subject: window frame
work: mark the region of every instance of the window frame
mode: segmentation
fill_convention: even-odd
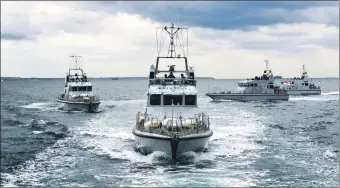
[[[197,95],[185,95],[184,99],[185,97],[185,104],[183,105],[188,106],[196,106],[197,104]],[[194,103],[195,104],[190,103],[192,104],[188,104],[187,102],[187,100],[188,102],[187,97],[191,97],[194,96],[194,101],[193,99]]]
[[[183,95],[172,95],[166,94],[164,95],[163,96],[163,105],[166,106],[171,106],[172,104],[172,100],[174,101],[173,104],[174,106],[178,106],[177,103],[178,105],[177,101],[181,101],[179,102],[179,106],[182,106],[183,104]],[[171,98],[169,102],[168,99],[168,98]]]
[[[149,97],[149,104],[153,106],[160,106],[162,103],[162,99],[161,94],[150,94]],[[158,100],[159,104],[157,103],[152,104],[153,101],[156,101],[156,99],[152,100],[153,95],[154,96],[157,97],[155,96],[159,97],[159,102]]]

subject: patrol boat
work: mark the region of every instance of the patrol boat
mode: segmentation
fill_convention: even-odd
[[[99,97],[93,93],[92,86],[91,82],[88,79],[82,68],[80,68],[79,63],[81,56],[72,55],[71,58],[75,61],[71,65],[65,79],[65,85],[64,92],[57,97],[58,101],[59,102],[64,104],[63,107],[64,110],[76,110],[92,112],[96,111],[99,107],[100,101]],[[73,64],[73,69],[72,67]]]
[[[155,151],[160,151],[165,153],[170,157],[175,160],[184,153],[191,151],[198,152],[207,150],[209,138],[214,134],[210,129],[209,116],[199,109],[197,105],[197,92],[195,75],[192,67],[188,69],[188,58],[183,49],[183,56],[177,54],[175,47],[175,43],[180,43],[174,39],[182,40],[178,35],[184,32],[188,32],[188,28],[175,27],[173,23],[170,27],[166,27],[156,28],[156,33],[160,31],[170,37],[170,42],[167,56],[160,57],[160,50],[157,48],[158,55],[156,61],[156,66],[151,64],[149,76],[149,83],[147,95],[147,106],[144,112],[139,111],[136,116],[136,123],[132,131],[135,136],[135,147],[137,151],[145,155],[149,154]],[[169,69],[160,69],[161,61],[171,60],[180,61],[184,64],[183,70],[175,70],[175,65],[168,65]],[[164,75],[160,74],[167,73]]]
[[[281,83],[280,87],[286,90],[289,95],[321,95],[321,89],[320,85],[321,83],[319,80],[318,85],[314,84],[311,79],[308,79],[308,75],[304,64],[303,66],[303,70],[302,75],[301,77],[297,77],[286,79],[284,79]]]
[[[205,94],[215,101],[227,100],[248,101],[258,101],[267,100],[271,101],[276,100],[280,100],[287,101],[289,98],[289,96],[285,90],[276,86],[275,88],[273,81],[274,81],[273,76],[271,69],[269,69],[268,64],[268,60],[265,60],[266,64],[266,68],[262,76],[257,77],[238,82],[238,88],[233,93],[232,91],[212,92]]]

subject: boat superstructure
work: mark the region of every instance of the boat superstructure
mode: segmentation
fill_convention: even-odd
[[[273,76],[271,69],[269,69],[268,64],[268,60],[265,60],[266,64],[266,68],[262,76],[257,77],[245,80],[238,82],[238,86],[235,92],[229,91],[215,92],[213,91],[205,94],[215,101],[226,100],[248,101],[271,100],[288,100],[289,96],[285,90],[278,87],[275,87],[273,81],[274,81]]]
[[[302,76],[300,77],[296,77],[287,79],[283,79],[281,82],[280,87],[286,90],[289,95],[320,95],[321,93],[320,81],[319,83],[318,81],[318,85],[314,84],[311,79],[308,78],[308,75],[306,70],[305,65],[303,65],[303,69]]]
[[[97,110],[100,104],[100,100],[98,96],[93,93],[93,88],[92,84],[87,77],[83,70],[79,65],[79,61],[82,56],[71,55],[73,56],[69,56],[74,60],[71,65],[65,79],[65,87],[63,93],[57,96],[58,102],[65,104],[63,105],[64,110],[82,110],[92,112]]]
[[[167,33],[170,38],[169,50],[167,56],[160,57],[160,51],[158,51],[158,56],[156,60],[156,66],[151,64],[149,76],[149,83],[147,95],[147,106],[144,112],[138,112],[136,118],[136,124],[132,131],[135,136],[135,145],[137,150],[144,154],[148,154],[157,151],[163,152],[175,159],[182,154],[189,151],[204,151],[208,146],[208,142],[213,133],[210,129],[209,116],[200,110],[197,105],[197,92],[195,75],[193,67],[188,68],[188,60],[184,51],[182,56],[178,54],[175,49],[175,43],[174,39],[179,32],[187,31],[187,28],[175,28],[173,24],[169,27],[156,28]],[[175,65],[169,65],[167,69],[160,69],[161,61],[172,59],[184,63],[184,70],[175,70]]]

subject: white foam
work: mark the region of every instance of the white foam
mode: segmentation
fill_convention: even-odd
[[[5,185],[14,185],[17,180],[22,180],[34,186],[43,186],[42,181],[53,174],[53,176],[58,175],[67,162],[71,167],[78,160],[80,156],[66,154],[72,149],[66,145],[71,141],[77,143],[77,147],[81,147],[96,155],[105,155],[112,159],[118,159],[127,160],[131,163],[136,163],[157,164],[161,158],[170,158],[165,153],[157,152],[147,155],[143,155],[134,151],[134,137],[131,132],[135,119],[136,112],[140,110],[138,104],[142,105],[146,105],[146,99],[140,100],[103,101],[104,105],[111,104],[117,105],[120,112],[118,113],[113,110],[102,113],[96,114],[95,119],[88,121],[83,125],[79,127],[72,127],[72,137],[58,141],[55,145],[36,155],[36,158],[26,162],[15,173],[14,177],[7,176],[6,179],[12,179]],[[205,105],[207,109],[213,109],[215,116],[211,116],[211,124],[214,134],[210,140],[210,144],[208,152],[201,153],[189,152],[185,154],[189,156],[191,162],[198,163],[207,160],[216,162],[216,158],[221,155],[243,157],[239,164],[247,166],[251,161],[246,159],[251,155],[259,158],[251,152],[242,153],[247,150],[254,151],[263,148],[254,142],[254,138],[262,138],[264,126],[261,121],[269,121],[255,113],[223,104],[224,107],[215,109],[214,106],[218,104],[207,105],[205,102],[198,105]],[[215,186],[247,186],[254,185],[252,182],[255,175],[251,169],[240,172],[233,172],[235,176],[241,175],[244,178],[234,178],[225,174],[226,168],[230,167],[236,163],[235,162],[229,163],[224,163],[221,167],[211,168],[205,168],[195,175],[203,181],[208,181]],[[157,176],[144,180],[155,186],[174,186],[179,181],[167,181],[166,185],[164,179],[173,176],[177,176],[165,171],[166,176],[162,175]],[[126,174],[117,174],[111,176],[121,176],[128,179],[138,179],[141,175],[128,173]],[[183,173],[183,178],[177,186],[186,185],[186,180],[190,175],[185,175],[196,169],[189,167],[188,172]],[[157,171],[161,174],[170,167],[156,166]],[[216,177],[205,177],[205,174],[216,170]],[[141,186],[140,182],[136,181],[131,184],[121,186]],[[99,174],[95,177],[100,178],[104,178],[105,174]],[[59,174],[63,177],[55,178],[67,178],[66,175]],[[80,185],[73,184],[82,187],[85,183]],[[206,103],[210,101],[207,97]],[[60,182],[55,184],[60,186]]]
[[[323,158],[328,158],[335,159],[337,155],[336,153],[329,150],[326,150],[323,155],[325,157]]]
[[[290,96],[289,99],[289,101],[326,101],[339,100],[339,98],[337,97],[327,98],[320,96],[313,96],[315,97],[307,96]]]
[[[323,93],[322,91],[321,95],[339,95],[339,91],[335,91],[333,92],[329,92]]]
[[[35,102],[37,103],[33,103],[26,105],[20,107],[24,108],[33,109],[38,109],[44,111],[56,111],[62,106],[58,103],[54,102]]]
[[[36,134],[41,134],[45,132],[41,131],[34,131],[31,133]]]

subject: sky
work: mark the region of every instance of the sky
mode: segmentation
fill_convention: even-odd
[[[164,2],[160,1],[146,2],[131,1],[123,2],[117,2],[109,1],[97,2],[32,1],[28,2],[8,1],[1,1],[1,76],[36,77],[65,77],[71,60],[69,56],[74,54],[83,56],[83,68],[89,77],[148,76],[150,65],[155,64],[157,54],[156,27],[163,27],[172,23],[189,28],[188,64],[194,67],[196,75],[200,77],[206,76],[217,78],[247,78],[260,75],[265,67],[265,60],[269,60],[269,65],[275,75],[287,77],[301,76],[303,63],[305,64],[310,77],[339,77],[339,1],[323,2],[319,1],[258,1],[217,1],[180,1]],[[163,52],[168,49],[164,47]]]

